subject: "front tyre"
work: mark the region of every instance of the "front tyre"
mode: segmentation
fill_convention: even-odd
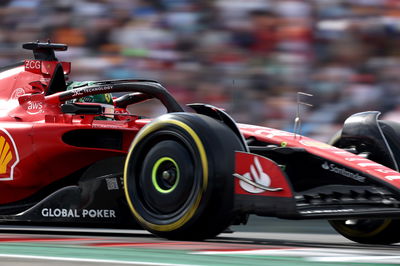
[[[237,136],[226,126],[222,123],[206,116],[187,113],[174,113],[162,116],[150,123],[140,131],[134,140],[129,150],[125,165],[124,176],[125,192],[128,203],[136,220],[145,228],[156,235],[171,239],[195,240],[213,237],[223,231],[234,219],[233,201],[234,191],[233,187],[234,157],[234,152],[245,150]]]
[[[366,244],[390,244],[400,242],[400,220],[387,218],[388,219],[360,219],[338,220],[330,220],[329,222],[336,231],[345,237],[356,242]],[[351,148],[341,146],[341,130],[335,134],[335,136],[331,139],[330,144],[341,148]],[[379,163],[379,154],[370,154],[370,157],[373,157],[373,160]]]
[[[356,219],[352,220],[333,220],[329,221],[332,227],[338,232],[347,238],[351,240],[359,243],[368,244],[389,244],[396,243],[400,241],[400,221],[396,219]]]

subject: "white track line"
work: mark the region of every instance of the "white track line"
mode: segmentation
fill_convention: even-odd
[[[4,258],[33,259],[38,260],[61,261],[79,262],[100,263],[105,263],[109,264],[111,263],[115,264],[132,265],[149,265],[172,266],[196,266],[192,264],[189,265],[187,264],[177,264],[169,263],[151,262],[133,261],[111,260],[96,259],[80,258],[57,257],[53,256],[37,256],[31,255],[9,254],[0,254],[0,258]]]
[[[351,256],[345,257],[347,256],[333,257],[311,257],[306,259],[310,261],[327,262],[348,262],[369,263],[394,263],[398,264],[399,262],[400,256],[370,256],[366,255],[364,256]]]

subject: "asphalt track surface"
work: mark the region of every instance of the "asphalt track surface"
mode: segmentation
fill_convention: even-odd
[[[371,245],[361,245],[350,241],[336,234],[323,222],[318,221],[302,222],[288,222],[280,220],[265,220],[257,219],[247,227],[233,227],[234,230],[247,230],[239,232],[221,234],[217,238],[201,242],[170,241],[158,238],[142,230],[110,230],[98,229],[94,230],[57,228],[51,229],[43,227],[22,227],[0,226],[0,265],[62,265],[162,265],[166,266],[175,265],[277,265],[282,266],[323,265],[389,265],[400,264],[400,245],[385,246]]]

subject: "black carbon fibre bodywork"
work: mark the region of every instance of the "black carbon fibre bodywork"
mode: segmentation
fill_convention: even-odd
[[[25,210],[7,215],[1,215],[0,220],[2,224],[18,224],[47,225],[90,227],[125,228],[140,228],[133,217],[126,202],[123,187],[123,182],[122,178],[123,172],[124,157],[116,157],[97,162],[83,171],[77,183],[68,185],[56,190],[33,205]]]

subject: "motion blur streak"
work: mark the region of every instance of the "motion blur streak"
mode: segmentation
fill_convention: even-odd
[[[178,1],[156,0],[149,1],[141,0],[64,1],[60,0],[2,0],[0,4],[0,65],[5,65],[27,57],[20,52],[21,43],[37,40],[67,43],[70,48],[68,52],[59,56],[74,62],[74,73],[70,80],[90,80],[141,77],[156,79],[167,85],[179,102],[206,102],[226,109],[238,121],[284,129],[291,129],[295,110],[295,92],[302,91],[316,95],[311,101],[315,108],[304,110],[302,133],[323,141],[328,139],[350,113],[368,110],[382,111],[384,119],[400,119],[400,92],[397,87],[400,80],[400,63],[398,51],[398,38],[400,31],[400,2],[391,0],[346,0],[336,1],[313,0],[224,0],[206,1],[184,0]],[[160,112],[150,103],[142,108],[152,114]]]

